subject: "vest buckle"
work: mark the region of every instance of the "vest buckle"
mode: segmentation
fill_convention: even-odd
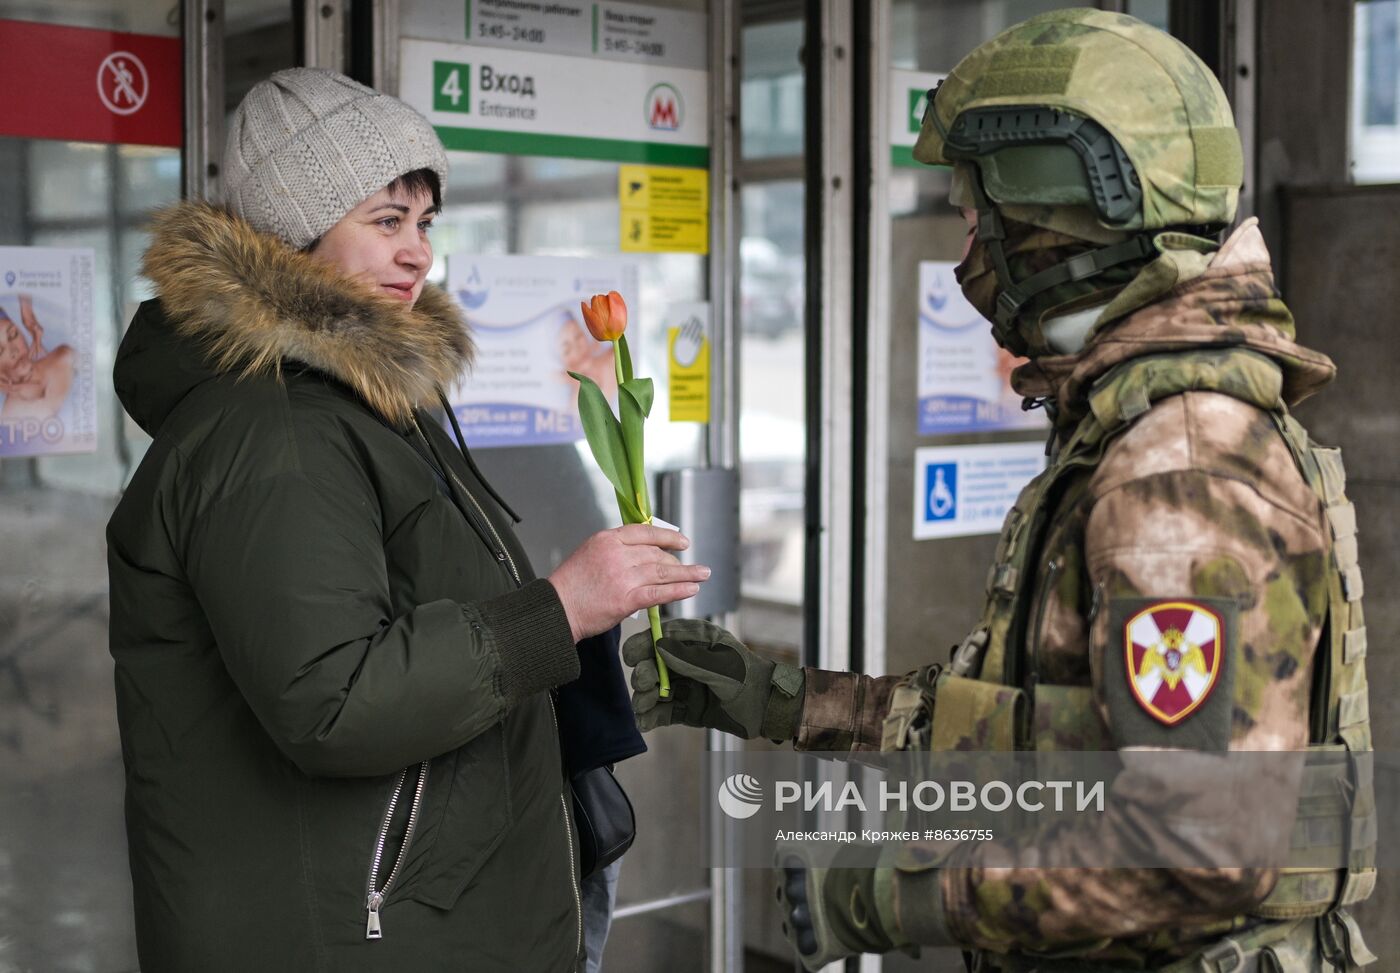
[[[1197,964],[1201,973],[1247,973],[1247,957],[1238,942],[1228,937],[1207,948],[1197,957]]]
[[[950,671],[959,676],[970,677],[979,667],[982,653],[989,642],[990,634],[986,628],[978,627],[965,638],[962,643],[955,648],[950,663]]]

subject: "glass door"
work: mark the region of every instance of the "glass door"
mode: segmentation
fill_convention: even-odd
[[[601,350],[582,330],[576,303],[615,281],[630,303],[628,338],[637,372],[656,383],[656,401],[646,425],[647,472],[724,463],[728,323],[715,241],[723,239],[722,159],[723,139],[712,132],[713,100],[723,87],[710,72],[727,18],[704,0],[657,0],[644,4],[573,2],[533,11],[511,3],[442,4],[436,0],[402,0],[396,30],[376,41],[378,62],[394,61],[396,94],[427,113],[449,150],[450,171],[443,211],[436,224],[433,276],[466,305],[480,348],[477,367],[452,397],[480,467],[524,518],[518,529],[537,573],[546,574],[591,533],[619,522],[612,489],[599,472],[575,421],[567,370],[611,379],[593,366]],[[649,752],[615,768],[637,811],[637,839],[622,861],[604,967],[610,973],[668,968],[725,969],[711,911],[731,902],[706,869],[705,737],[687,727],[648,734]],[[672,399],[673,341],[686,320],[698,322],[708,346],[709,374],[700,379],[705,401]],[[516,288],[516,310],[494,310],[498,285]],[[624,637],[643,628],[641,620],[624,622]],[[504,364],[527,361],[513,378]]]
[[[6,342],[0,361],[0,708],[0,969],[122,972],[136,967],[122,808],[123,775],[106,632],[108,612],[103,528],[139,447],[130,440],[112,385],[111,366],[125,323],[149,290],[137,273],[147,236],[143,226],[154,208],[179,200],[181,189],[181,36],[178,6],[129,0],[53,5],[0,1],[0,46],[7,64],[5,105],[0,108],[0,329]]]

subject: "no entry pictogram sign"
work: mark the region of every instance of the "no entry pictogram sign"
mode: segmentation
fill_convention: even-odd
[[[5,136],[180,147],[182,140],[182,93],[181,44],[178,38],[98,30],[0,19],[0,88],[6,95],[0,102],[0,135]]]
[[[140,58],[128,51],[119,51],[108,55],[99,67],[97,82],[99,97],[108,109],[119,115],[130,115],[141,109],[146,102],[149,89],[149,80],[145,67]]]

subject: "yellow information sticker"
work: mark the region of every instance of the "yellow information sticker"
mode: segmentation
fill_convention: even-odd
[[[707,212],[709,204],[709,170],[703,169],[633,165],[622,165],[619,169],[619,191],[622,208],[681,210],[692,212]]]
[[[668,358],[669,420],[675,422],[708,422],[710,415],[710,347],[705,319],[708,315],[697,309],[697,313],[691,313],[681,316],[679,324],[668,329]]]
[[[678,252],[704,254],[708,252],[709,172],[704,169],[631,165],[619,166],[620,238],[622,252]]]
[[[674,252],[704,254],[708,252],[708,224],[707,213],[692,214],[634,210],[622,210],[621,250],[625,252]]]

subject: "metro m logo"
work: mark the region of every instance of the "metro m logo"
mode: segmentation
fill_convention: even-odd
[[[677,131],[683,123],[683,103],[679,92],[674,86],[663,82],[653,86],[647,95],[645,108],[647,123],[651,129]]]

